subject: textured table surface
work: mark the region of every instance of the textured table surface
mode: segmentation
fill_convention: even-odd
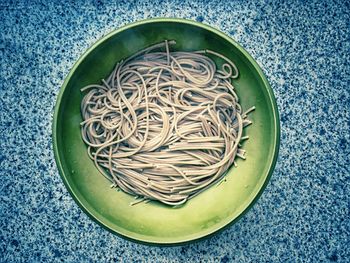
[[[95,262],[125,261],[176,262],[350,262],[350,221],[349,217],[350,195],[350,116],[350,3],[342,0],[337,2],[325,1],[291,1],[287,3],[260,1],[140,1],[136,2],[84,1],[72,3],[3,1],[0,5],[0,262],[36,262],[40,261]],[[233,37],[254,57],[264,70],[276,96],[281,118],[281,146],[277,165],[269,185],[255,206],[237,223],[209,239],[189,245],[176,247],[149,247],[127,241],[106,231],[91,220],[80,210],[64,187],[55,164],[52,150],[51,129],[55,99],[62,84],[73,64],[86,49],[102,36],[119,27],[133,21],[159,16],[166,17],[180,17],[197,20],[215,27]]]

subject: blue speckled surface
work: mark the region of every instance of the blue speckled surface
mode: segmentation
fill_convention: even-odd
[[[350,221],[349,217],[350,197],[350,116],[350,1],[319,1],[282,3],[262,1],[232,1],[226,4],[212,1],[144,1],[134,2],[88,1],[72,3],[57,3],[13,1],[0,1],[0,222],[0,262],[15,262],[61,261],[70,262],[110,262],[114,260],[162,262],[294,262],[350,262]],[[271,181],[258,203],[236,224],[207,240],[181,247],[149,247],[124,240],[108,232],[89,219],[78,207],[67,192],[59,176],[52,153],[51,126],[54,103],[60,87],[73,64],[84,51],[98,39],[114,29],[133,21],[157,16],[178,17],[198,20],[222,30],[239,42],[261,65],[275,93],[281,116],[281,145],[279,159]]]

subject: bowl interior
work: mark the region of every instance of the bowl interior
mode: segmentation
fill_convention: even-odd
[[[173,243],[189,241],[212,233],[238,218],[257,198],[266,184],[272,172],[277,155],[279,139],[278,113],[272,92],[262,72],[250,56],[237,44],[225,35],[207,26],[195,22],[173,19],[160,19],[135,23],[113,32],[99,41],[80,58],[68,76],[59,94],[55,111],[53,133],[55,157],[63,180],[72,196],[88,215],[111,231],[136,240],[154,243]],[[243,144],[247,152],[245,161],[237,159],[238,168],[231,167],[227,174],[226,181],[209,189],[180,207],[171,207],[155,202],[130,206],[134,198],[124,192],[109,188],[110,184],[98,171],[88,156],[86,147],[81,138],[79,124],[82,119],[80,114],[81,88],[88,84],[98,83],[110,73],[116,62],[152,44],[166,40],[174,39],[177,43],[174,49],[185,50],[209,49],[222,53],[236,63],[240,72],[240,78],[233,82],[244,110],[255,104],[256,110],[248,116],[254,123],[243,131],[251,138]]]

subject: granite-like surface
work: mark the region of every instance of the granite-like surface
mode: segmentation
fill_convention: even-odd
[[[0,1],[0,262],[109,262],[113,261],[138,262],[269,262],[350,262],[350,158],[350,95],[350,1],[290,1],[284,3],[273,1],[180,1],[122,1],[115,3],[111,1],[78,1],[71,3],[42,1],[42,2]],[[73,64],[84,51],[99,38],[114,29],[133,21],[157,16],[180,17],[198,20],[224,31],[244,46],[264,69],[276,96],[281,116],[282,135],[279,159],[271,181],[258,203],[236,224],[207,240],[181,247],[149,247],[127,241],[108,232],[89,219],[77,206],[65,188],[59,176],[52,153],[51,126],[54,103],[60,87]]]

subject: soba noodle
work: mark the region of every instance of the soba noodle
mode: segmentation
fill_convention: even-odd
[[[245,152],[240,146],[240,142],[249,136],[242,137],[243,128],[252,123],[247,118],[247,114],[255,108],[253,107],[243,112],[231,80],[238,77],[239,73],[235,64],[221,54],[208,50],[190,52],[170,51],[170,46],[175,44],[175,41],[165,41],[145,49],[118,63],[109,76],[99,84],[88,85],[81,90],[86,93],[81,104],[82,117],[81,130],[82,137],[88,148],[88,153],[101,173],[117,187],[128,193],[142,198],[141,200],[156,200],[169,205],[177,205],[182,204],[224,178],[225,172],[233,164],[236,156],[245,159]],[[209,56],[214,56],[224,61],[220,70]]]

